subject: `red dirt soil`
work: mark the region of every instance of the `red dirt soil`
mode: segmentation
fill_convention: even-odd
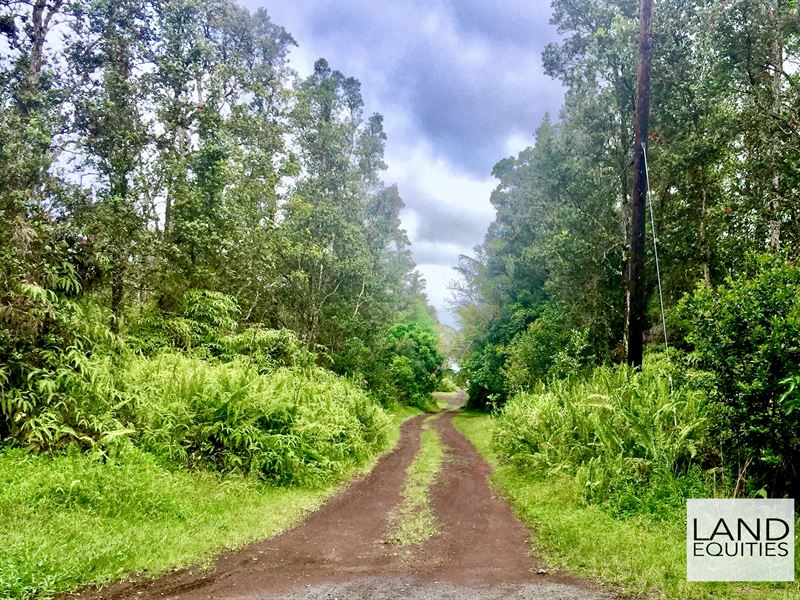
[[[405,422],[397,448],[383,458],[367,476],[352,483],[299,525],[275,537],[217,557],[209,569],[193,568],[171,572],[151,580],[112,584],[100,589],[85,589],[68,597],[99,600],[180,598],[185,599],[232,598],[412,598],[503,598],[606,598],[610,596],[590,584],[569,577],[536,574],[544,566],[529,555],[528,530],[514,516],[508,504],[498,497],[487,481],[491,469],[469,442],[453,427],[451,410],[432,420],[432,425],[439,433],[447,455],[443,471],[432,489],[432,500],[439,527],[439,533],[421,546],[396,547],[382,542],[389,529],[388,514],[400,502],[406,471],[418,450],[423,415]]]

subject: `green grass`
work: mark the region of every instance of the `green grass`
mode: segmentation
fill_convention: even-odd
[[[534,551],[552,566],[577,575],[601,580],[630,595],[677,599],[775,600],[800,598],[800,583],[702,583],[685,581],[685,527],[683,513],[677,511],[658,520],[639,515],[617,519],[601,508],[585,504],[573,477],[552,477],[545,479],[534,477],[509,464],[500,464],[492,449],[492,420],[486,414],[467,412],[455,417],[455,425],[494,467],[493,482],[513,506],[518,516],[531,528],[535,535]]]
[[[269,486],[254,477],[214,474],[203,470],[189,471],[175,467],[166,469],[154,456],[132,447],[106,463],[93,456],[78,452],[68,455],[34,455],[22,450],[0,450],[0,598],[45,598],[92,583],[101,583],[122,579],[132,573],[144,571],[152,575],[173,567],[209,563],[214,554],[274,535],[299,521],[340,487],[335,483],[315,488]],[[399,424],[420,411],[401,408],[389,413],[388,448],[394,447],[399,439]],[[378,459],[377,455],[356,471],[350,470],[349,477],[370,469]]]
[[[422,543],[436,534],[438,529],[436,518],[430,503],[430,489],[440,472],[444,461],[444,449],[439,436],[435,430],[430,428],[430,420],[437,417],[428,417],[422,431],[419,451],[407,471],[407,478],[402,494],[402,502],[390,515],[391,529],[384,541],[388,543],[404,546]]]

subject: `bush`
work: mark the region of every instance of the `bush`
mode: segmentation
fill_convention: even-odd
[[[588,330],[573,330],[569,328],[563,314],[554,307],[549,306],[544,309],[539,317],[523,332],[514,337],[507,349],[507,357],[503,370],[507,385],[510,390],[517,390],[529,388],[540,382],[555,378],[565,378],[578,374],[585,366],[594,362],[590,347]]]
[[[124,375],[124,392],[131,400],[137,431],[137,445],[171,462],[190,467],[203,467],[225,472],[252,473],[266,480],[282,484],[318,485],[336,479],[380,450],[386,443],[388,418],[382,408],[359,388],[342,378],[322,369],[280,369],[269,375],[262,374],[242,360],[221,364],[176,354],[167,354],[152,358],[136,359]]]
[[[437,388],[438,391],[448,393],[457,391],[457,386],[454,380],[449,376],[443,376]]]
[[[679,377],[664,362],[650,357],[640,372],[624,366],[596,368],[587,380],[554,381],[546,386],[541,384],[532,392],[518,394],[510,399],[496,418],[494,444],[501,457],[539,475],[574,474],[589,502],[606,504],[617,512],[649,511],[658,515],[666,508],[681,509],[686,498],[707,493],[705,475],[702,469],[702,455],[705,449],[708,420],[704,394],[687,384],[671,388],[671,380]]]
[[[257,367],[262,372],[269,372],[281,367],[307,368],[314,365],[316,357],[297,337],[293,331],[285,329],[264,329],[256,327],[251,327],[239,333],[226,336],[219,340],[220,356],[223,360],[234,360],[240,357],[248,357],[250,363]]]
[[[781,257],[764,256],[756,259],[752,275],[730,278],[715,290],[702,285],[680,303],[678,313],[688,324],[687,340],[693,347],[692,360],[715,376],[711,397],[714,402],[714,429],[727,453],[737,465],[740,475],[747,475],[753,490],[764,486],[775,496],[800,494],[800,478],[797,470],[800,463],[800,313],[800,269]]]
[[[366,376],[368,387],[386,404],[399,403],[427,408],[433,407],[432,393],[440,381],[443,358],[439,352],[436,334],[430,326],[416,322],[406,322],[393,325],[381,341],[377,359]]]
[[[506,396],[506,383],[502,373],[502,369],[506,356],[505,351],[507,347],[488,343],[486,343],[475,349],[467,357],[461,366],[467,380],[468,404],[471,408],[482,409],[504,403]]]
[[[52,289],[32,284],[21,284],[0,310],[0,372],[0,440],[37,451],[59,449],[69,445],[78,445],[84,448],[100,448],[128,432],[117,416],[116,408],[122,401],[113,386],[110,360],[96,357],[95,352],[112,349],[115,343],[107,324],[110,316],[90,301],[79,303],[69,297],[80,289],[75,277],[68,273],[54,283]]]
[[[237,328],[236,317],[241,309],[233,298],[222,293],[206,290],[189,290],[177,299],[173,308],[168,311],[154,303],[145,306],[132,318],[128,333],[130,334],[129,342],[133,348],[148,353],[153,353],[165,348],[191,349],[204,346],[218,352],[220,340],[226,336],[234,334]]]

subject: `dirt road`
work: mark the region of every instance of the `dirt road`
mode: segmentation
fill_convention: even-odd
[[[384,543],[390,511],[399,504],[407,470],[419,447],[422,415],[404,423],[398,448],[383,458],[367,476],[349,486],[295,528],[273,538],[218,557],[209,570],[188,569],[168,574],[155,580],[137,584],[114,584],[94,593],[83,593],[81,598],[111,599],[268,599],[272,598],[347,599],[365,598],[456,599],[510,598],[595,600],[613,597],[588,583],[551,573],[537,574],[546,567],[529,555],[528,532],[504,501],[496,496],[488,482],[489,466],[453,425],[452,416],[463,396],[455,396],[450,410],[431,421],[447,451],[444,469],[431,490],[431,500],[439,525],[439,533],[421,545],[400,547]]]

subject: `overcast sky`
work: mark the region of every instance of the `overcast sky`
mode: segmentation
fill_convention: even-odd
[[[549,0],[456,1],[426,2],[402,1],[240,0],[247,8],[265,7],[274,22],[286,28],[298,43],[291,56],[292,67],[303,77],[311,73],[315,59],[325,57],[333,68],[361,80],[366,114],[381,112],[387,136],[385,183],[397,183],[406,206],[401,219],[410,237],[415,261],[427,281],[427,291],[443,322],[456,325],[447,303],[448,287],[459,254],[472,254],[472,248],[481,242],[494,213],[488,198],[495,184],[490,172],[495,163],[533,143],[532,133],[546,112],[557,115],[562,99],[561,85],[543,74],[540,55],[546,44],[556,39],[556,29],[549,24]]]

